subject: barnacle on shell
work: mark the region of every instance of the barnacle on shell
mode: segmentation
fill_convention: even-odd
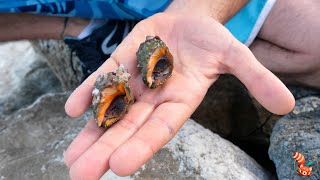
[[[99,127],[104,127],[108,128],[109,127],[123,117],[128,112],[129,108],[133,103],[134,99],[128,84],[128,80],[130,79],[130,75],[123,65],[120,65],[115,71],[104,74],[100,74],[97,78],[95,84],[95,88],[92,92],[93,98],[92,102],[92,106],[94,117]]]
[[[161,85],[169,78],[170,78],[173,70],[173,57],[169,51],[168,47],[165,44],[158,36],[153,37],[151,36],[147,36],[146,41],[141,44],[136,54],[138,62],[138,66],[141,72],[144,83],[150,88],[155,88]]]

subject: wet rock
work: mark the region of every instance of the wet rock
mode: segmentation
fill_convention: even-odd
[[[72,119],[68,118],[63,109],[65,102],[69,94],[65,93],[59,94],[48,94],[43,96],[31,105],[12,114],[1,120],[0,129],[0,179],[69,179],[68,170],[63,161],[63,153],[74,138],[82,128],[85,123],[86,116],[78,119]]]
[[[186,123],[174,138],[161,150],[156,154],[152,160],[146,164],[131,177],[125,177],[128,179],[268,179],[272,178],[267,171],[266,171],[254,160],[241,150],[228,141],[213,133],[209,130],[204,128],[192,120],[188,120]],[[119,178],[111,172],[109,172],[101,179],[115,179]]]
[[[35,101],[38,97],[46,93],[58,92],[62,90],[59,82],[51,70],[47,65],[45,61],[42,61],[41,57],[36,54],[31,45],[28,41],[19,41],[15,42],[3,43],[0,46],[0,93],[0,116],[9,114],[21,108],[29,105]]]
[[[65,91],[70,90],[74,90],[81,82],[84,76],[83,75],[79,58],[75,54],[75,52],[72,52],[66,44],[61,40],[36,40],[31,42],[33,47],[39,55],[42,55],[43,59],[47,62],[49,66],[59,80],[62,86]]]
[[[316,172],[311,177],[307,178],[308,179],[320,179],[320,171],[319,173],[320,164],[314,161],[317,159],[320,160],[320,100],[319,96],[300,96],[300,99],[297,100],[295,109],[289,114],[278,121],[275,126],[272,133],[269,151],[269,155],[276,165],[278,178],[281,179],[306,179],[306,177],[301,177],[296,173],[297,166],[294,167],[294,159],[292,158],[292,154],[297,151],[305,155],[307,162],[313,161],[313,172]]]

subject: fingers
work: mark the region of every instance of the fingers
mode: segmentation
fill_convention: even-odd
[[[270,111],[277,114],[285,114],[291,111],[294,106],[294,99],[292,95],[280,80],[268,70],[259,63],[247,47],[246,47],[234,38],[231,35],[225,28],[216,23],[212,20],[210,21],[205,18],[201,19],[188,18],[185,22],[181,21],[182,25],[188,24],[191,28],[185,28],[183,39],[193,45],[192,47],[198,47],[188,52],[196,52],[194,57],[199,57],[199,52],[203,52],[204,56],[197,59],[210,59],[210,62],[207,67],[209,67],[209,78],[213,74],[229,72],[237,76],[242,81],[257,100],[266,108]],[[205,25],[208,28],[193,28],[191,25],[196,22],[192,22],[197,20],[196,24],[203,26]],[[191,49],[190,47],[181,45],[180,48]],[[212,62],[220,62],[218,63],[211,63]]]
[[[106,130],[107,129],[97,127],[97,125],[94,119],[91,119],[87,124],[85,127],[78,135],[71,144],[67,150],[64,155],[64,160],[67,166],[70,167],[87,149],[99,139]]]
[[[227,65],[230,69],[230,72],[239,78],[257,100],[267,109],[272,112],[276,114],[284,114],[288,113],[293,109],[295,102],[294,98],[290,91],[286,87],[276,76],[259,63],[249,49],[243,45],[238,42],[234,42],[232,46],[232,52],[228,52],[229,54],[226,60]]]
[[[129,175],[133,173],[147,161],[163,146],[173,137],[192,113],[191,109],[185,104],[177,103],[172,103],[166,102],[157,107],[154,113],[149,117],[147,122],[141,127],[138,132],[127,141],[113,153],[110,159],[110,167],[114,173],[118,175],[123,176]]]
[[[152,35],[154,34],[151,32],[146,32],[147,30],[152,32],[152,28],[147,29],[145,28],[148,24],[147,20],[144,24],[138,24],[116,49],[108,60],[96,71],[85,80],[71,95],[67,101],[65,105],[65,110],[68,115],[72,117],[77,117],[83,114],[87,109],[91,102],[92,98],[91,93],[93,89],[93,86],[97,76],[102,73],[106,73],[110,72],[114,70],[122,63],[128,70],[131,75],[131,79],[135,79],[139,74],[137,66],[136,54],[135,54],[141,42],[145,41],[145,34]],[[132,87],[135,88],[141,88],[137,85]],[[135,89],[133,89],[133,93],[136,93]]]
[[[85,133],[77,138],[71,147],[67,151],[70,157],[66,158],[71,166],[70,171],[70,175],[72,179],[99,179],[109,168],[109,159],[111,155],[117,148],[131,137],[144,123],[148,117],[153,111],[155,107],[155,105],[145,102],[140,101],[135,103],[130,109],[129,113],[121,120],[115,124],[109,129],[100,137],[100,133],[91,132],[88,134],[89,138],[96,139],[91,141],[80,139],[85,137]],[[75,153],[77,155],[70,155],[71,152]],[[74,163],[70,164],[73,159]]]
[[[100,73],[105,73],[110,72],[114,70],[118,67],[118,62],[113,58],[109,58],[99,69],[92,74],[76,89],[74,91],[70,96],[67,101],[65,105],[65,110],[68,115],[72,117],[77,117],[83,114],[87,109],[91,103],[92,99],[92,91],[94,88],[94,83],[97,77]]]
[[[70,169],[70,174],[73,179],[99,179],[109,168],[108,159],[113,151],[137,131],[142,125],[153,110],[156,103],[152,95],[150,97],[144,93],[145,87],[138,72],[135,52],[138,48],[141,42],[145,41],[145,35],[155,35],[152,32],[152,28],[145,28],[145,26],[140,25],[132,31],[118,47],[108,60],[95,72],[73,92],[66,103],[65,108],[66,111],[69,116],[76,117],[84,113],[92,100],[91,93],[92,92],[94,83],[98,74],[110,72],[117,68],[119,64],[124,64],[124,65],[132,76],[129,82],[131,88],[134,96],[139,100],[143,93],[144,101],[142,100],[134,104],[129,112],[122,120],[111,127],[102,137],[100,132],[96,133],[90,129],[90,124],[73,143],[66,153],[66,161]],[[92,140],[82,140],[87,134]]]

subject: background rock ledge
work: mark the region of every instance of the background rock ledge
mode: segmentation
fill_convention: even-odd
[[[282,180],[302,179],[315,180],[319,180],[320,178],[320,107],[320,98],[316,96],[307,96],[301,98],[296,101],[296,105],[294,110],[289,114],[278,121],[275,126],[273,130],[270,142],[269,155],[274,162],[276,166],[278,178]],[[303,177],[299,176],[294,168],[294,159],[292,158],[292,154],[297,151],[305,155],[306,158],[306,163],[314,160],[310,160],[310,156],[306,156],[308,154],[306,153],[316,156],[318,160],[318,166],[314,161],[313,172],[317,169],[316,173],[309,177]]]
[[[163,148],[155,155],[151,161],[146,164],[131,177],[118,177],[110,171],[102,178],[103,180],[112,179],[169,179],[167,180],[176,179],[243,179],[248,180],[255,179],[273,179],[267,171],[266,171],[249,156],[233,144],[208,130],[203,127],[194,121],[189,119],[175,137]]]
[[[85,124],[87,119],[91,116],[89,112],[80,118],[71,120],[65,113],[63,107],[69,93],[58,93],[56,94],[48,94],[41,97],[31,105],[12,114],[1,121],[0,138],[0,179],[69,179],[67,167],[63,164],[63,153],[70,143]],[[192,120],[189,119],[174,139],[159,152],[133,176],[123,178],[138,179],[247,179],[270,179],[269,174],[250,157],[237,147],[226,140],[199,125]],[[101,179],[118,179],[120,178],[109,172]]]

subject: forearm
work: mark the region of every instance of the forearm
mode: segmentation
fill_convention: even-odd
[[[76,18],[70,18],[65,28],[64,25],[64,18],[62,17],[48,16],[31,14],[23,13],[0,13],[0,42],[5,41],[17,40],[24,39],[60,39],[65,36],[71,36],[76,37],[88,23],[89,21],[88,19]]]
[[[213,18],[219,22],[223,24],[226,22],[237,12],[249,1],[247,0],[173,0],[173,1],[166,10],[166,12],[174,13],[178,13],[182,14],[186,13],[190,14],[191,13],[196,15],[205,16],[209,16]]]
[[[60,38],[59,36],[63,29],[63,18],[55,17],[39,16],[31,14],[15,13],[0,13],[0,41],[4,41],[24,39],[48,38]]]

